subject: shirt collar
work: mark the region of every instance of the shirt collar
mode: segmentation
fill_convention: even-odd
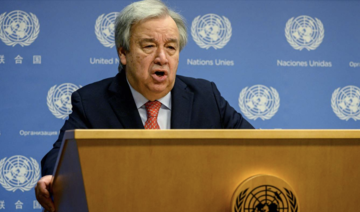
[[[133,97],[137,108],[138,109],[144,106],[145,103],[149,101],[149,100],[145,98],[142,94],[135,90],[130,84],[128,80],[127,81],[127,82],[129,86]],[[162,103],[162,105],[161,107],[165,106],[166,108],[171,110],[171,92],[168,92],[165,96],[157,100],[158,101]]]

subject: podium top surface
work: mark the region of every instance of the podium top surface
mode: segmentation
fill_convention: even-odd
[[[360,138],[360,130],[297,130],[236,130],[119,130],[103,130],[90,130],[80,129],[78,130],[70,130],[66,132],[65,139],[138,139],[150,139],[154,138],[159,139],[233,139],[349,139]]]

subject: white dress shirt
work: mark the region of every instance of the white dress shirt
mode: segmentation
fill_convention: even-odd
[[[162,98],[157,100],[157,101],[161,102],[161,106],[158,115],[158,122],[160,129],[170,129],[171,111],[171,92],[170,92]],[[143,105],[149,101],[148,99],[147,99],[133,88],[128,81],[127,82],[129,86],[137,108],[143,124],[144,126],[147,119],[147,115],[145,105]]]

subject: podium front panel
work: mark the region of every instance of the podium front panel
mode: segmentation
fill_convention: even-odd
[[[231,198],[239,184],[250,177],[261,174],[272,175],[282,179],[292,186],[301,210],[308,212],[326,211],[335,212],[347,210],[353,211],[357,209],[357,200],[360,195],[358,179],[360,172],[358,164],[360,160],[360,131],[305,131],[297,130],[293,131],[245,130],[217,130],[213,131],[201,130],[181,130],[161,131],[129,130],[125,131],[115,130],[100,130],[96,131],[78,130],[68,133],[66,142],[77,143],[79,159],[88,208],[89,211],[148,211],[227,212],[231,211]]]

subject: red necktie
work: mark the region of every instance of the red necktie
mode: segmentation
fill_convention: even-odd
[[[157,101],[147,101],[149,102],[145,103],[145,106],[147,114],[147,119],[145,123],[145,129],[160,129],[160,128],[157,122],[157,117],[159,112],[160,106],[161,108],[161,103]]]

